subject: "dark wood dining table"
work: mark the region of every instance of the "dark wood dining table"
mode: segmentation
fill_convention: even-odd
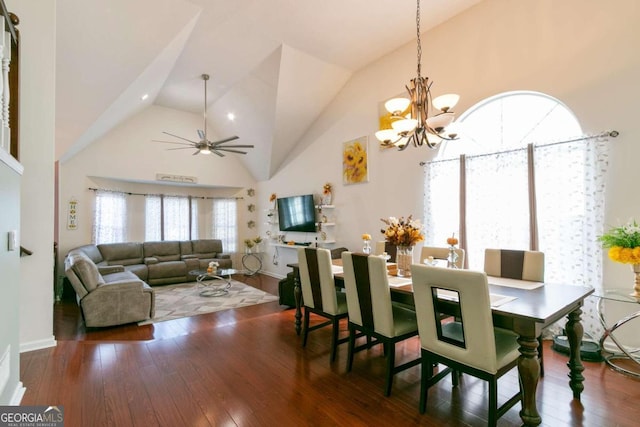
[[[579,286],[553,283],[544,285],[532,290],[504,286],[490,285],[490,293],[515,298],[512,300],[492,309],[494,325],[512,330],[519,335],[518,339],[520,355],[518,363],[518,371],[522,387],[523,396],[520,416],[525,426],[538,426],[542,421],[536,406],[536,392],[540,374],[540,366],[538,356],[538,337],[544,328],[567,316],[567,322],[565,327],[570,349],[568,366],[569,370],[569,385],[573,392],[574,399],[579,399],[584,387],[583,365],[581,361],[580,346],[583,336],[583,326],[581,322],[582,306],[585,299],[595,291],[592,287]],[[288,264],[294,271],[295,282],[294,295],[296,303],[295,328],[297,335],[301,330],[301,316],[302,295],[300,286],[298,264]],[[392,300],[415,306],[411,284],[391,288]],[[334,278],[338,287],[344,287],[344,280],[341,274],[335,274]]]

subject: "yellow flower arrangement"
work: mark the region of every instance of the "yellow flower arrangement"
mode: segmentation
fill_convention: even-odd
[[[419,220],[413,220],[410,214],[405,221],[403,217],[398,218],[392,217],[380,220],[387,225],[387,228],[380,231],[385,237],[386,241],[397,246],[413,246],[417,243],[424,240],[424,236],[422,232],[422,225]]]
[[[323,187],[323,194],[326,195],[330,194],[332,190],[332,185],[329,183],[325,183]]]
[[[271,202],[275,202],[277,198],[276,193],[272,193],[269,200]]]
[[[372,238],[370,234],[366,233],[362,234],[362,240],[366,240],[367,241],[371,240],[371,238]]]
[[[640,228],[634,219],[625,225],[613,228],[598,238],[605,248],[609,248],[608,255],[612,261],[628,264],[640,264]]]

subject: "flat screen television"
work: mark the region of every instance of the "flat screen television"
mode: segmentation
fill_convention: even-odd
[[[316,232],[316,220],[314,199],[312,194],[303,195],[280,198],[277,199],[277,204],[279,224],[280,231]]]

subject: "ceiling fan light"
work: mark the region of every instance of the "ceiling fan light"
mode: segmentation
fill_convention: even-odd
[[[435,109],[446,112],[454,108],[459,100],[460,96],[456,94],[444,94],[433,99],[432,103]]]
[[[200,149],[200,154],[204,154],[207,155],[211,154],[211,150],[207,147],[205,148]]]
[[[399,115],[407,109],[410,103],[409,99],[400,97],[402,98],[394,98],[389,100],[385,102],[385,109],[393,115]]]

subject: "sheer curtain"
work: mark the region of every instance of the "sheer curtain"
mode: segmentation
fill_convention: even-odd
[[[237,223],[237,201],[234,199],[213,199],[212,210],[213,208],[212,221],[212,234],[214,238],[222,240],[223,250],[230,253],[237,251],[238,230]]]
[[[188,197],[178,196],[164,196],[163,201],[163,218],[164,240],[188,240],[190,237],[190,205]]]
[[[446,239],[454,233],[459,237],[459,223],[460,215],[459,194],[460,176],[459,172],[460,164],[460,159],[451,159],[431,162],[427,164],[424,170],[425,187],[424,191],[425,205],[424,223],[425,227],[425,246],[446,246]]]
[[[195,240],[199,238],[199,208],[201,199],[195,198],[190,198],[191,226],[190,234],[190,238]]]
[[[162,240],[162,225],[161,221],[162,213],[161,209],[162,199],[160,195],[145,195],[145,241],[158,241]]]
[[[127,237],[127,206],[125,193],[97,190],[95,196],[94,220],[92,234],[92,240],[94,244],[110,243],[125,242]]]
[[[526,249],[530,247],[528,230],[529,222],[527,153],[525,148],[501,153],[468,157],[466,161],[466,233],[468,267],[478,271],[484,269],[484,248]]]

